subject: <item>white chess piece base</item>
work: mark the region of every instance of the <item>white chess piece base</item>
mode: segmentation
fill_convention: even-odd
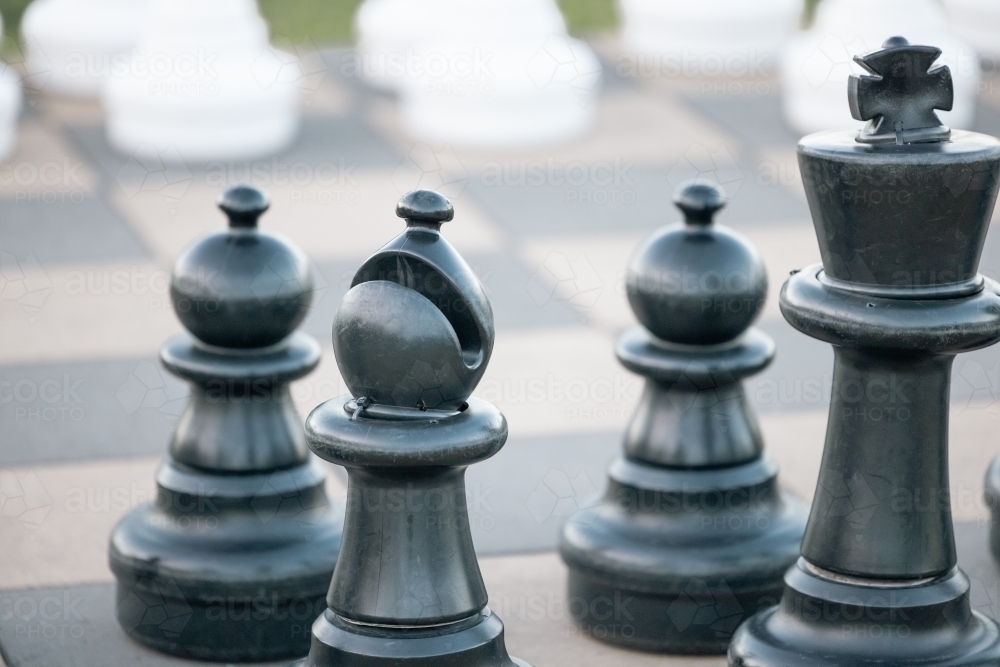
[[[511,40],[544,42],[549,35],[566,35],[566,26],[555,0],[363,0],[355,15],[354,24],[360,61],[358,69],[369,84],[386,90],[399,91],[407,85],[407,80],[423,77],[428,67],[432,68],[437,64],[426,59],[434,56],[435,46],[461,39],[480,44]]]
[[[20,80],[17,74],[10,66],[2,65],[0,72],[0,161],[6,160],[12,153],[16,145],[19,115],[22,105],[22,92]]]
[[[27,7],[21,23],[21,30],[26,48],[26,69],[33,85],[46,92],[72,96],[97,97],[112,67],[115,56],[128,52],[137,42],[148,0],[36,0]]]
[[[596,90],[601,71],[600,63],[585,43],[563,36],[553,36],[544,42],[485,44],[480,47],[492,54],[488,69],[480,76],[444,74],[439,77],[428,75],[408,83],[401,93],[401,113],[406,130],[415,138],[432,143],[494,148],[529,146],[564,142],[585,134],[593,126],[596,113]],[[438,44],[438,52],[448,57],[478,48],[470,44]]]
[[[132,67],[125,76],[112,76],[105,87],[103,97],[107,113],[107,135],[110,143],[122,153],[197,162],[251,159],[271,155],[289,146],[299,127],[299,93],[296,82],[301,72],[293,56],[276,50],[268,44],[267,27],[257,10],[255,0],[153,0]]]
[[[773,66],[776,53],[797,28],[803,12],[803,2],[799,0],[704,0],[697,2],[686,0],[619,0],[622,23],[622,38],[627,49],[642,54],[669,57],[677,62],[661,64],[663,68],[675,66],[684,68],[686,58],[690,68],[704,69],[690,74],[711,75],[745,76],[757,70]]]
[[[23,96],[20,78],[17,72],[10,66],[0,62],[0,162],[5,161],[13,152],[17,144],[18,125],[19,117],[23,102]],[[0,35],[4,34],[2,18],[0,18]]]

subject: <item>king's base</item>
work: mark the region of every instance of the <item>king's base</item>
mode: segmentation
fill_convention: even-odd
[[[682,586],[682,593],[658,594],[624,589],[592,579],[570,569],[568,581],[568,610],[574,620],[588,637],[636,650],[684,655],[725,654],[731,637],[739,624],[755,611],[777,603],[783,593],[780,585],[741,588],[735,580],[718,582],[714,586],[705,581],[693,580]]]
[[[158,492],[156,501],[139,507],[123,517],[112,532],[109,554],[110,566],[117,579],[117,617],[124,630],[137,641],[159,651],[183,657],[220,662],[279,660],[302,656],[308,653],[312,621],[326,609],[325,598],[339,550],[343,526],[342,512],[332,506],[324,491],[325,473],[313,462],[268,474],[222,475],[187,468],[168,459],[157,474]]]
[[[308,658],[295,662],[292,667],[441,667],[532,667],[526,663],[508,655],[504,642],[504,628],[500,619],[487,608],[475,617],[448,625],[425,628],[389,628],[349,623],[328,610],[315,621],[312,630],[313,636]]]
[[[575,512],[563,529],[560,552],[569,569],[568,613],[590,637],[634,649],[679,654],[724,654],[733,632],[743,620],[780,600],[784,572],[796,561],[807,516],[806,506],[777,487],[777,466],[765,456],[749,463],[725,468],[697,469],[669,469],[620,458],[610,467],[608,491],[599,505]]]
[[[1000,664],[1000,632],[994,622],[971,610],[969,602],[969,581],[958,568],[936,579],[905,585],[898,583],[876,585],[860,580],[834,577],[818,573],[801,559],[786,575],[786,589],[780,605],[759,613],[742,625],[734,636],[729,651],[730,667],[785,667],[789,665],[804,667],[872,667],[879,665],[934,667],[983,666]]]

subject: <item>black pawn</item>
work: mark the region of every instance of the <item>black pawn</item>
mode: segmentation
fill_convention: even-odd
[[[451,203],[433,191],[414,191],[401,198],[396,211],[408,227],[361,265],[336,315],[332,334],[337,361],[351,394],[330,400],[314,410],[305,423],[309,446],[319,456],[348,468],[349,494],[342,552],[329,589],[328,608],[315,624],[309,657],[301,663],[312,667],[445,666],[515,667],[505,648],[502,622],[487,606],[487,595],[473,547],[464,486],[464,469],[497,453],[507,439],[507,421],[495,406],[470,396],[489,363],[494,341],[493,312],[476,275],[440,233],[441,223],[453,219]]]
[[[823,261],[790,276],[781,291],[782,314],[799,331],[833,345],[835,356],[832,399],[819,478],[799,561],[788,572],[781,604],[756,614],[739,628],[730,646],[729,663],[736,667],[837,666],[957,667],[1000,664],[1000,628],[970,607],[970,581],[958,567],[949,498],[948,451],[949,387],[954,356],[1000,341],[1000,285],[978,274],[979,261],[1000,185],[1000,140],[971,132],[948,131],[933,112],[951,107],[951,78],[947,67],[932,68],[941,50],[893,38],[878,51],[855,58],[872,75],[852,79],[848,96],[856,119],[871,121],[860,133],[841,131],[815,133],[799,141],[798,158]]]
[[[781,594],[783,572],[795,561],[806,520],[805,506],[778,488],[776,463],[765,455],[756,419],[747,403],[740,380],[765,368],[774,356],[773,340],[750,326],[765,302],[767,282],[764,264],[747,239],[712,220],[725,201],[720,187],[695,181],[681,188],[675,200],[687,220],[658,230],[638,248],[628,268],[627,289],[630,304],[641,324],[620,337],[615,351],[622,365],[646,378],[645,390],[624,438],[624,455],[611,465],[607,492],[599,505],[575,513],[563,529],[560,551],[570,570],[568,591],[575,618],[592,637],[642,650],[690,654],[724,652],[738,624],[762,606],[775,603]]]
[[[213,661],[259,661],[300,656],[308,652],[310,623],[324,610],[323,597],[338,554],[343,522],[341,513],[333,509],[324,491],[325,471],[311,459],[287,383],[312,371],[320,360],[320,347],[313,338],[295,331],[308,312],[313,288],[307,257],[285,238],[257,230],[257,218],[269,207],[264,193],[242,185],[226,191],[218,204],[229,218],[229,229],[200,239],[182,252],[170,280],[174,310],[188,331],[167,341],[160,354],[165,369],[191,383],[191,400],[176,429],[167,458],[157,473],[157,500],[130,513],[113,530],[110,546],[110,565],[117,579],[117,617],[132,638],[168,654]]]

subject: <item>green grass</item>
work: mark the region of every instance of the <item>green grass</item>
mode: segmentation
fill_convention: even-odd
[[[806,0],[806,8],[805,25],[811,25],[815,12],[816,7],[821,0]]]
[[[617,17],[613,0],[559,0],[559,4],[565,16],[571,32],[577,34],[603,31],[613,29],[617,24]]]
[[[342,43],[350,41],[352,17],[359,0],[258,0],[262,11],[270,24],[273,35],[280,41],[299,43],[308,40],[318,43]],[[611,29],[616,23],[614,0],[559,0],[561,6],[571,30],[575,34]],[[6,37],[16,39],[19,20],[30,0],[0,0],[0,12],[3,16]]]
[[[18,31],[18,26],[22,15],[30,0],[0,0],[0,14],[2,14],[4,26],[4,37],[16,39]]]
[[[277,39],[297,43],[308,40],[319,43],[346,42],[351,40],[352,16],[360,0],[258,0],[262,12],[270,24],[272,34]]]

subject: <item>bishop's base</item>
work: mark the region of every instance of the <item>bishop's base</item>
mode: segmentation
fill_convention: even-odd
[[[563,529],[560,552],[569,569],[568,612],[589,637],[638,650],[679,654],[724,654],[737,626],[756,612],[777,603],[782,594],[784,571],[796,561],[807,515],[807,507],[777,488],[775,463],[764,457],[742,465],[712,469],[666,469],[620,458],[609,469],[609,489],[600,505],[576,512]]]
[[[761,612],[742,625],[734,636],[729,651],[730,667],[785,667],[793,664],[802,667],[872,667],[879,665],[934,667],[968,667],[1000,664],[1000,630],[994,622],[970,609],[968,579],[957,567],[939,578],[910,585],[873,586],[859,580],[834,579],[812,572],[803,559],[786,574],[786,589],[780,605]]]
[[[325,598],[340,546],[343,522],[342,513],[331,506],[324,490],[325,474],[315,462],[267,474],[219,475],[193,470],[169,460],[158,471],[158,500],[126,514],[111,534],[110,563],[118,582],[116,596],[118,622],[132,639],[162,652],[181,657],[220,662],[261,661],[294,658],[308,653],[312,621],[326,609]]]
[[[504,629],[500,618],[487,608],[474,617],[457,623],[426,628],[391,628],[349,623],[328,610],[315,621],[312,630],[312,642],[308,657],[294,663],[291,667],[440,667],[531,667],[528,663],[509,656],[504,643]]]

